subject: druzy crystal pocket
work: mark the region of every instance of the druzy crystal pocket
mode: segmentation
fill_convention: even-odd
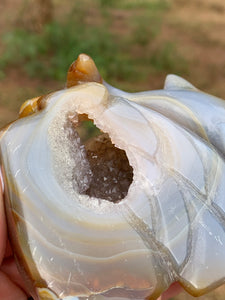
[[[200,295],[223,283],[225,278],[225,102],[200,91],[183,79],[174,75],[168,75],[163,90],[134,93],[127,93],[112,87],[102,80],[92,60],[87,55],[81,55],[68,71],[67,89],[29,100],[21,107],[20,118],[3,129],[1,133],[0,150],[8,224],[19,268],[26,281],[28,290],[35,299],[74,299],[155,299],[175,281],[179,281],[186,290],[193,295]],[[85,135],[85,126],[93,123],[99,129],[93,134]]]

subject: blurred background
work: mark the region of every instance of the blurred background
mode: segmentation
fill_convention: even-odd
[[[0,0],[0,7],[1,14],[0,23],[0,127],[15,118],[22,102],[31,97],[37,96],[50,91],[63,88],[65,84],[67,70],[72,61],[82,52],[86,53],[93,57],[104,79],[113,85],[128,91],[136,91],[162,88],[167,74],[174,73],[182,76],[190,81],[200,89],[225,99],[225,1],[221,0],[87,0]]]
[[[17,117],[19,107],[26,99],[65,87],[67,69],[80,53],[87,53],[93,58],[101,74],[105,80],[119,88],[129,91],[138,91],[162,88],[167,74],[174,73],[184,77],[197,87],[218,97],[225,98],[225,0],[89,0],[0,0],[0,127]],[[214,292],[199,298],[204,300],[225,299],[225,288],[221,287]],[[172,299],[183,300],[196,299],[184,293]]]

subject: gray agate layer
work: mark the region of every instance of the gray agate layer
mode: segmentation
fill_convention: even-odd
[[[98,300],[155,299],[175,281],[179,281],[191,295],[200,295],[223,283],[225,279],[225,101],[203,93],[184,80],[174,75],[168,75],[164,90],[135,93],[127,93],[101,83],[89,82],[56,92],[46,96],[44,108],[29,116],[17,120],[2,131],[0,139],[0,154],[4,183],[8,219],[16,256],[30,292],[35,299],[94,299]],[[93,123],[104,133],[88,142],[83,142],[78,129],[79,119],[84,116]]]

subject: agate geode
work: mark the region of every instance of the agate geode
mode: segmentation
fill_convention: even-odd
[[[200,295],[225,282],[225,102],[200,91],[183,79],[174,75],[168,75],[163,90],[134,93],[128,93],[114,88],[103,82],[91,58],[83,54],[70,66],[66,89],[26,101],[20,110],[20,118],[3,129],[0,138],[0,155],[4,184],[4,191],[9,229],[19,268],[26,281],[28,290],[35,299],[118,299],[155,299],[174,282],[178,281],[191,295]],[[93,132],[87,134],[86,129]]]

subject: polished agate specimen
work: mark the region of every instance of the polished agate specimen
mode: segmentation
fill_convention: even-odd
[[[47,95],[29,100],[21,107],[20,118],[3,129],[0,140],[0,154],[7,214],[11,238],[20,271],[26,281],[28,291],[36,299],[89,299],[96,300],[155,299],[174,282],[178,281],[192,295],[201,295],[225,282],[225,101],[201,92],[181,77],[173,75],[167,76],[163,90],[134,93],[127,93],[112,87],[103,81],[90,57],[83,54],[71,66],[68,73],[67,88]],[[85,134],[85,127],[94,130],[94,134]]]

